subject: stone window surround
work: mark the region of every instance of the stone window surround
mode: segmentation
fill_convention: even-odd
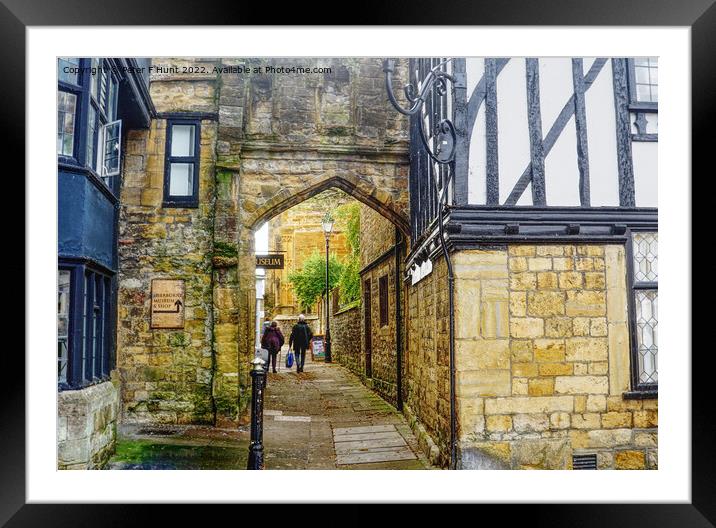
[[[167,115],[165,144],[164,167],[164,181],[163,200],[162,207],[169,208],[173,207],[192,208],[198,208],[200,171],[200,165],[201,121],[193,116],[178,114]],[[192,194],[185,196],[172,196],[169,194],[171,173],[170,168],[173,162],[189,163],[193,164],[193,169]],[[190,125],[195,126],[194,139],[194,148],[193,155],[186,157],[177,157],[171,155],[172,140],[171,141],[172,127],[175,125]]]

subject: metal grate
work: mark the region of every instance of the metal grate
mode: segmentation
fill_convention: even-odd
[[[573,470],[597,470],[597,458],[596,454],[588,454],[586,455],[573,455]]]

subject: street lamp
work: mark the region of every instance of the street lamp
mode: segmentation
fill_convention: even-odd
[[[327,212],[323,219],[322,224],[326,242],[326,257],[325,280],[325,306],[326,328],[325,353],[324,361],[327,363],[331,363],[331,341],[330,336],[329,297],[329,240],[333,228],[334,222],[329,212]]]

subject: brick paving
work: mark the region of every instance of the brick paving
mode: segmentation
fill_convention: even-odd
[[[429,469],[430,465],[417,448],[417,442],[402,414],[362,384],[354,374],[339,365],[312,361],[308,358],[304,372],[299,374],[282,366],[278,374],[270,373],[265,394],[264,417],[264,449],[266,469]],[[244,426],[234,430],[192,426],[132,426],[121,426],[117,453],[107,469],[245,469],[249,442],[249,426]]]

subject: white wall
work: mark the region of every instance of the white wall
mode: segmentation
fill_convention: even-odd
[[[593,207],[619,205],[616,124],[611,60],[607,61],[585,95],[591,202]],[[524,58],[512,58],[497,77],[498,160],[500,189],[500,203],[504,203],[519,178],[530,162],[530,149],[527,113],[526,70]],[[579,206],[579,176],[575,117],[572,116],[545,159],[545,181],[548,206]],[[541,118],[543,138],[548,133],[562,109],[573,94],[572,65],[571,58],[539,58]],[[468,201],[472,204],[486,204],[486,144],[485,105],[483,100],[471,136],[468,179]],[[656,186],[657,142],[633,142],[633,159],[637,206],[656,206]],[[484,59],[471,58],[466,60],[468,98],[484,74]],[[658,133],[658,114],[648,114],[647,133]],[[517,205],[532,205],[531,188],[528,186]],[[586,57],[583,61],[584,75],[588,72],[595,59]]]

